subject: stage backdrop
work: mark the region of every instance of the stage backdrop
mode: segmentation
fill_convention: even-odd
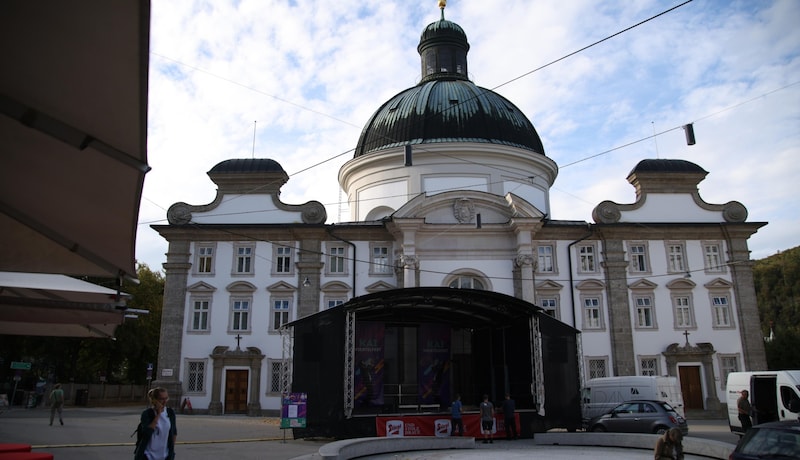
[[[367,406],[380,406],[384,404],[383,394],[385,330],[383,323],[371,322],[358,322],[356,326],[356,337],[354,381],[354,401],[356,407]]]

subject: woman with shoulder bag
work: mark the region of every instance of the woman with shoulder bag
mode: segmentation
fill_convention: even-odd
[[[142,412],[140,419],[139,434],[135,451],[135,460],[172,460],[176,457],[174,448],[177,432],[175,412],[165,405],[169,399],[167,389],[157,387],[152,389],[148,393],[152,406]]]

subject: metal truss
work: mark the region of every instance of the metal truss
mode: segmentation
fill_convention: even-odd
[[[282,341],[282,353],[280,382],[282,395],[287,396],[291,393],[292,377],[293,345],[293,334],[294,328],[284,326],[279,329]]]
[[[531,342],[532,358],[533,380],[531,385],[531,389],[533,396],[533,401],[538,414],[544,416],[545,414],[544,403],[546,395],[545,396],[543,366],[543,354],[542,337],[540,329],[540,323],[536,315],[532,315],[530,319]]]
[[[354,385],[355,349],[356,345],[355,340],[356,330],[355,313],[352,311],[347,311],[346,315],[345,348],[344,352],[345,362],[344,401],[344,414],[347,419],[351,418],[354,406]]]

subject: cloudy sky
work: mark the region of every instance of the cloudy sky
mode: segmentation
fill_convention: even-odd
[[[552,219],[591,221],[591,209],[605,199],[628,204],[635,200],[634,190],[625,178],[642,158],[689,159],[710,173],[698,188],[707,203],[742,202],[749,211],[748,220],[770,222],[749,240],[753,258],[758,259],[800,245],[798,201],[800,160],[800,0],[695,0],[585,50],[575,52],[683,3],[679,0],[449,0],[444,16],[465,28],[471,47],[468,57],[471,80],[479,86],[492,89],[514,102],[531,120],[542,138],[546,154],[561,167],[551,193]],[[149,225],[166,223],[166,209],[175,202],[203,205],[213,201],[217,189],[206,174],[218,162],[234,158],[270,158],[279,162],[290,176],[280,198],[291,205],[318,199],[327,206],[329,223],[350,220],[337,180],[339,167],[351,157],[363,125],[383,102],[420,81],[420,64],[416,49],[422,29],[441,15],[435,0],[332,1],[256,0],[153,0],[150,51],[149,164],[140,211],[136,259],[160,271],[168,245]],[[693,122],[698,144],[687,147],[682,126]]]

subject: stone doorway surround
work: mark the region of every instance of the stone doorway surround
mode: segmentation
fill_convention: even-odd
[[[218,346],[213,349],[211,356],[213,363],[211,402],[208,410],[210,415],[223,415],[222,393],[222,383],[223,369],[227,367],[245,367],[249,368],[250,381],[248,386],[249,392],[247,410],[247,416],[261,416],[260,394],[261,382],[261,368],[265,356],[257,347],[248,347],[244,350],[237,347],[235,351],[226,346]]]
[[[677,343],[670,344],[663,353],[666,359],[668,372],[668,376],[678,377],[678,364],[683,363],[701,363],[701,377],[705,384],[706,393],[705,406],[705,411],[721,412],[722,408],[717,392],[714,375],[713,366],[713,356],[716,352],[711,343],[698,343],[694,346],[689,344],[687,339],[686,344],[680,345]]]

